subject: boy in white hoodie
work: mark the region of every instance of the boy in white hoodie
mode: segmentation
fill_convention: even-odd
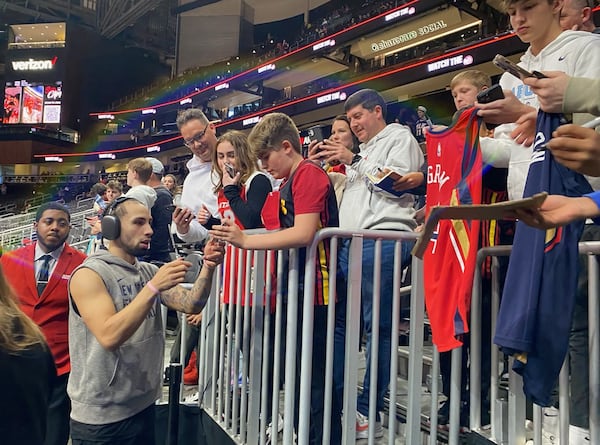
[[[511,26],[520,39],[530,45],[527,51],[521,58],[519,65],[528,71],[562,71],[571,76],[594,78],[600,70],[600,36],[582,31],[562,31],[560,24],[560,13],[563,0],[502,0],[510,18]],[[524,117],[539,108],[538,98],[531,89],[515,76],[505,73],[501,78],[500,83],[507,98],[486,104],[475,103],[480,110],[479,115],[489,122],[502,123],[495,130],[494,138],[481,138],[482,159],[496,167],[508,167],[508,191],[510,199],[517,199],[522,197],[532,151],[531,138],[526,138],[528,145],[515,143],[513,137],[519,136],[513,132]],[[588,119],[589,115],[585,116],[573,114],[574,122],[579,123]],[[592,183],[593,188],[597,190],[599,184]]]

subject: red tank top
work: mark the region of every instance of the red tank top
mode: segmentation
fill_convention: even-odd
[[[223,262],[223,303],[228,304],[240,304],[245,305],[247,300],[251,305],[252,299],[252,283],[247,284],[246,277],[249,263],[251,272],[254,265],[253,251],[249,253],[252,257],[248,258],[248,251],[242,250],[237,248],[227,243],[225,255]],[[245,228],[232,210],[229,202],[222,188],[217,192],[217,199],[218,211],[222,219],[227,218],[232,219],[239,228],[244,230]],[[271,258],[271,312],[275,311],[276,291],[276,257],[274,252],[268,251],[265,257],[265,272],[267,269],[269,255]],[[240,192],[240,198],[246,201],[246,187],[241,187]],[[250,292],[247,292],[249,287]]]

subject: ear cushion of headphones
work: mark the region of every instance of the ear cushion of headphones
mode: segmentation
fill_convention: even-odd
[[[101,228],[103,237],[109,240],[114,240],[118,238],[120,234],[120,222],[118,218],[114,215],[105,215],[101,221]]]

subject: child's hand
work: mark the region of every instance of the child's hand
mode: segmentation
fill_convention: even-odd
[[[232,178],[225,170],[222,175],[222,179],[221,180],[223,187],[225,187],[231,185],[238,185],[241,176],[240,172],[236,172],[236,173]]]
[[[221,225],[217,225],[213,226],[209,232],[212,236],[218,240],[228,242],[233,245],[237,247],[244,248],[244,243],[246,235],[242,232],[238,226],[230,219],[224,219]]]

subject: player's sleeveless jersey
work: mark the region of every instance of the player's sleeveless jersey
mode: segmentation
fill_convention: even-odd
[[[431,324],[433,340],[440,352],[447,351],[463,344],[457,337],[468,331],[468,315],[479,235],[480,221],[471,220],[440,220],[424,255],[424,287],[427,311]],[[463,111],[452,126],[441,132],[427,132],[427,155],[428,162],[426,212],[429,213],[432,206],[443,205],[479,204],[481,200],[481,184],[482,164],[479,146],[479,133],[480,121],[476,115],[476,109],[470,108]]]
[[[246,275],[248,262],[253,267],[253,257],[248,261],[248,256],[247,251],[236,248],[227,243],[223,264],[223,302],[226,304],[231,303],[245,305],[247,297],[251,305],[251,295],[243,287]],[[217,199],[218,211],[222,219],[227,218],[233,220],[240,229],[244,230],[245,228],[233,211],[227,198],[225,197],[223,187],[217,193]],[[266,252],[271,256],[272,272],[271,310],[275,309],[276,286],[275,275],[274,271],[276,264],[275,256],[274,252]],[[257,172],[250,176],[245,186],[240,188],[240,198],[246,202],[247,187],[250,187],[252,179],[258,174],[264,174]],[[250,255],[254,254],[250,251]]]
[[[583,229],[583,221],[577,221],[568,225],[554,229],[538,230],[518,221],[498,318],[494,342],[503,348],[505,352],[515,354],[514,369],[523,375],[524,393],[540,406],[550,405],[551,394],[567,351],[574,301],[577,287],[578,267],[578,242]],[[528,197],[541,191],[568,196],[579,196],[591,192],[591,187],[584,177],[556,162],[545,144],[560,121],[560,115],[538,112],[535,142],[523,197]]]

